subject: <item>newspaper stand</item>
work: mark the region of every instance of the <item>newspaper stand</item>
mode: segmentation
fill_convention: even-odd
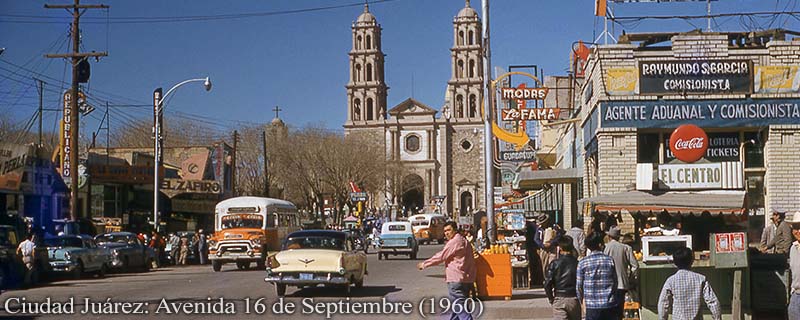
[[[482,254],[476,259],[477,271],[476,283],[478,291],[478,296],[482,298],[503,298],[510,301],[512,294],[512,277],[511,258],[510,254],[501,254],[493,253],[491,254]]]

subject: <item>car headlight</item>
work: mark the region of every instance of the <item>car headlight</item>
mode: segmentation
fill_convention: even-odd
[[[71,260],[71,256],[69,252],[65,252],[65,256],[64,254],[65,260]]]
[[[209,240],[208,243],[209,247],[215,247],[217,243],[217,241],[215,240]]]
[[[346,271],[345,268],[340,268],[339,271],[340,274],[343,275],[347,272]]]
[[[114,257],[117,257],[119,255],[119,251],[117,250],[113,250],[112,253]]]
[[[258,246],[260,246],[262,242],[262,239],[260,238],[253,238],[249,240],[251,241],[253,245]]]

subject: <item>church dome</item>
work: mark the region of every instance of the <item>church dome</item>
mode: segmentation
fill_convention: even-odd
[[[357,22],[359,23],[370,22],[376,22],[376,19],[374,15],[369,12],[368,4],[365,4],[364,12],[357,18]]]
[[[279,118],[275,117],[277,118],[272,119],[271,124],[273,126],[285,126],[284,122]]]
[[[477,17],[477,13],[472,7],[471,9],[470,2],[466,0],[466,6],[462,9],[458,13],[457,17]]]

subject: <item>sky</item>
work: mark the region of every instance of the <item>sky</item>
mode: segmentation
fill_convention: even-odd
[[[190,83],[176,90],[166,104],[165,122],[175,118],[193,121],[225,135],[238,126],[266,124],[275,116],[272,107],[281,106],[281,118],[292,127],[321,126],[341,133],[346,114],[346,85],[349,75],[348,53],[352,47],[351,25],[365,7],[360,0],[180,1],[83,0],[82,4],[108,4],[110,9],[90,9],[82,16],[82,51],[106,51],[109,55],[91,63],[91,78],[84,90],[97,110],[82,119],[81,135],[90,136],[98,127],[108,102],[112,130],[136,119],[152,119],[152,91],[158,87],[169,88],[186,79],[210,77],[214,88],[207,93],[201,83]],[[0,0],[0,48],[6,48],[0,59],[0,111],[23,124],[37,111],[39,99],[34,77],[44,80],[44,131],[54,131],[62,92],[69,87],[71,75],[64,60],[44,58],[45,53],[67,53],[70,14],[64,9],[44,9],[44,4],[72,4],[69,0]],[[462,0],[391,0],[370,2],[370,10],[381,25],[389,108],[411,97],[439,110],[444,103],[445,86],[450,77],[450,49],[453,45],[453,18],[466,3]],[[594,0],[495,0],[490,2],[490,29],[492,66],[504,68],[510,65],[538,65],[546,75],[566,75],[571,46],[576,41],[593,42],[603,30],[603,18],[593,16]],[[616,17],[688,15],[705,15],[706,2],[609,4]],[[737,31],[780,27],[800,31],[799,19],[786,15],[777,17],[770,16],[714,18],[713,31]],[[687,31],[706,27],[706,19],[696,20],[643,20],[611,25],[614,38],[622,33]],[[787,11],[799,10],[797,0],[722,0],[712,2],[712,13]],[[470,3],[482,17],[480,0]]]

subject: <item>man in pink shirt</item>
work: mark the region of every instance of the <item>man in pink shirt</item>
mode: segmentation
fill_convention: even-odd
[[[462,235],[457,232],[457,223],[450,221],[444,225],[444,233],[448,241],[443,249],[427,260],[417,264],[419,270],[444,263],[445,265],[445,278],[448,288],[450,298],[453,305],[460,305],[456,311],[463,311],[465,306],[464,302],[468,293],[472,290],[476,275],[476,266],[473,255],[472,249],[469,243]],[[450,319],[472,319],[471,313],[463,312],[458,313],[452,313]]]

